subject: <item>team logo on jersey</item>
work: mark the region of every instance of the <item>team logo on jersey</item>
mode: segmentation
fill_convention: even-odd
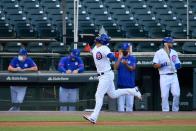
[[[97,52],[96,55],[96,59],[98,60],[102,59],[102,54],[99,52]]]
[[[28,67],[28,64],[24,64],[24,67]]]
[[[178,56],[174,55],[172,57],[172,61],[175,62],[176,62],[176,57]]]

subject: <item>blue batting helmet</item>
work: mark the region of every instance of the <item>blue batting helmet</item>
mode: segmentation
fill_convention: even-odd
[[[125,50],[129,49],[130,45],[130,43],[124,42],[126,43],[122,43],[121,48],[121,50]]]
[[[22,48],[19,50],[19,55],[27,55],[28,53],[26,49]]]
[[[95,41],[96,41],[102,44],[103,45],[108,45],[110,41],[110,37],[106,34],[102,34],[96,38]]]
[[[173,38],[169,37],[165,37],[162,41],[164,42],[162,43],[173,43],[173,41],[174,43]]]
[[[72,55],[76,57],[79,57],[80,55],[80,50],[78,49],[73,49],[72,51]]]

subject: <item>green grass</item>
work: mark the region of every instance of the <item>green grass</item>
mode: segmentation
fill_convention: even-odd
[[[0,127],[0,131],[194,131],[196,130],[196,126],[163,126],[89,126],[75,127],[71,126],[73,127],[16,127]]]
[[[122,113],[122,116],[118,115],[117,116],[113,115],[109,115],[103,114],[105,115],[100,115],[99,120],[100,121],[150,121],[154,121],[166,119],[172,120],[179,119],[196,119],[196,115],[157,115],[153,116],[149,115],[142,116],[128,115],[123,115]],[[30,115],[22,116],[24,115],[10,116],[0,116],[0,122],[3,121],[83,121],[82,117],[83,116],[78,114],[76,115],[71,115],[65,114],[61,116],[50,116]]]
[[[0,131],[196,131],[196,125],[194,126],[182,126],[184,125],[176,126],[110,126],[98,125],[94,125],[88,124],[90,125],[80,126],[61,126],[57,127],[48,125],[48,127],[37,127],[31,126],[23,127],[17,126],[19,127],[0,127]],[[185,115],[181,114],[169,114],[171,113],[165,114],[155,114],[157,115],[149,114],[145,114],[144,116],[136,114],[122,114],[118,113],[114,114],[106,113],[104,113],[100,115],[98,122],[101,121],[151,121],[168,120],[183,119],[187,120],[191,120],[196,119],[196,113],[188,114]],[[36,113],[35,113],[31,115],[22,115],[24,114],[16,115],[1,115],[0,118],[0,122],[5,121],[11,122],[24,121],[84,121],[82,117],[82,113],[71,114],[67,113],[60,115],[57,116],[53,115],[49,116],[45,115],[36,115]]]

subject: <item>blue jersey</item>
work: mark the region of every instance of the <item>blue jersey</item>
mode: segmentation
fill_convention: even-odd
[[[14,57],[11,61],[9,65],[10,65],[15,68],[20,67],[22,69],[29,68],[37,66],[33,60],[29,57],[27,57],[27,59],[23,61],[19,61],[18,58],[19,57]]]
[[[79,57],[75,57],[73,61],[71,56],[67,56],[69,57],[65,57],[61,58],[61,59],[58,65],[58,71],[61,72],[65,73],[67,69],[68,70],[69,70],[73,71],[78,69],[79,74],[80,73],[84,71],[84,65],[82,59]]]
[[[136,58],[133,56],[129,55],[128,57],[122,57],[122,59],[119,65],[118,72],[118,78],[117,85],[121,88],[131,88],[135,87],[135,70],[132,71],[128,70],[126,66],[121,62],[126,61],[127,61],[128,65],[131,66],[136,66]]]

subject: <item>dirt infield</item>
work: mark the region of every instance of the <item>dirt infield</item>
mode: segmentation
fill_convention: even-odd
[[[192,120],[186,119],[177,119],[173,120],[169,119],[164,119],[162,120],[158,120],[138,121],[98,121],[96,125],[115,126],[162,126],[166,125],[171,126],[196,126],[196,119],[190,119]],[[0,123],[0,127],[9,127],[22,126],[20,127],[29,126],[33,127],[42,126],[86,126],[93,125],[88,122],[84,120],[85,121],[75,121],[71,122],[67,121],[16,121],[1,121]],[[0,112],[0,116],[15,116],[26,115],[45,116],[50,115],[54,116],[67,115],[65,114],[80,116],[82,117],[82,113],[84,112],[49,112]],[[117,116],[116,117],[125,115],[136,116],[154,115],[154,116],[159,115],[166,115],[170,116],[175,115],[184,115],[184,116],[193,114],[194,116],[196,112],[181,112],[175,113],[171,112],[167,113],[159,112],[144,112],[124,113],[118,113],[106,112],[102,112],[101,115],[105,115],[107,114],[108,116],[113,115]]]

